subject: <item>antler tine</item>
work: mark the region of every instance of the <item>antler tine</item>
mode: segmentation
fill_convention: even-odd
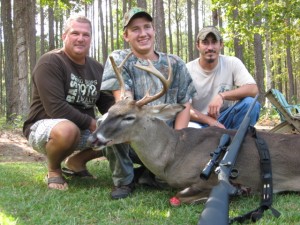
[[[122,100],[125,99],[125,84],[121,73],[123,65],[124,65],[127,60],[133,53],[132,52],[128,54],[124,59],[118,67],[116,64],[114,59],[110,54],[109,58],[111,62],[111,64],[116,74],[117,79],[120,85],[121,97]]]
[[[149,64],[148,66],[144,66],[140,64],[138,64],[134,65],[138,68],[148,72],[151,73],[158,78],[159,78],[163,85],[163,89],[159,92],[156,94],[152,96],[149,95],[149,90],[143,98],[136,102],[136,105],[141,106],[145,105],[148,103],[160,98],[162,96],[166,93],[171,83],[172,79],[172,69],[169,57],[167,57],[168,63],[169,72],[168,75],[168,79],[164,79],[166,78],[161,74],[162,73],[155,68],[150,60],[147,60]]]

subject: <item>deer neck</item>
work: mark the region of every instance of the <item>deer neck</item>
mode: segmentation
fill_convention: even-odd
[[[164,177],[164,170],[170,158],[171,151],[174,151],[177,143],[176,132],[171,128],[164,122],[160,120],[148,118],[142,127],[136,131],[135,138],[130,143],[142,162],[143,162],[148,169],[158,176],[162,178]]]

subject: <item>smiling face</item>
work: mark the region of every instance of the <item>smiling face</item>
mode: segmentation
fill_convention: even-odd
[[[223,47],[223,42],[217,40],[213,33],[209,33],[204,40],[198,40],[197,45],[197,49],[199,50],[201,61],[204,63],[212,64],[217,63],[217,60],[221,50]]]
[[[80,64],[84,64],[85,62],[85,58],[89,51],[91,40],[91,27],[89,23],[81,22],[79,22],[74,20],[72,21],[71,21],[69,29],[64,33],[62,37],[64,44],[64,50],[65,52],[70,58],[72,60],[76,63]]]
[[[154,53],[155,31],[152,22],[150,21],[145,17],[139,17],[134,19],[128,24],[128,25],[125,30],[123,36],[125,41],[129,43],[131,47],[131,49],[136,56],[140,58],[145,58],[142,56],[154,54]]]

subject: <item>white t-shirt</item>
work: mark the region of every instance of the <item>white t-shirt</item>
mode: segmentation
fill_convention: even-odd
[[[215,96],[219,93],[234,89],[235,87],[239,87],[248,84],[256,84],[255,80],[248,71],[244,65],[241,60],[236,57],[232,56],[228,56],[220,55],[218,63],[216,67],[211,71],[206,71],[201,68],[199,64],[199,58],[196,59],[190,62],[186,65],[190,73],[193,80],[193,83],[196,89],[197,93],[192,100],[192,106],[196,109],[206,115],[208,110],[208,105]],[[221,111],[234,103],[229,101],[225,101]]]

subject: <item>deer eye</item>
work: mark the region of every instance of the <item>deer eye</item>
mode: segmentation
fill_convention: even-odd
[[[132,115],[128,115],[124,117],[123,120],[130,121],[135,120],[135,116]]]

